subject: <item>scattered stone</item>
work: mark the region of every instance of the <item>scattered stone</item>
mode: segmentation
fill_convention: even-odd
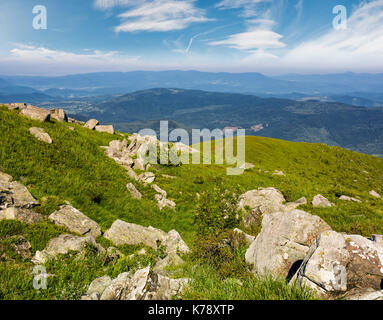
[[[132,197],[136,199],[141,199],[142,197],[142,195],[137,189],[134,185],[133,183],[128,183],[127,186],[126,186]]]
[[[8,205],[11,206],[19,208],[30,209],[39,205],[37,201],[31,194],[25,186],[20,183],[16,181],[12,181],[9,186],[9,191],[12,203]]]
[[[23,222],[29,224],[35,224],[43,221],[44,219],[42,215],[33,211],[29,209],[26,209],[11,207],[5,209],[0,211],[0,220],[15,220]]]
[[[153,184],[151,187],[158,193],[164,196],[165,197],[167,197],[167,192],[160,188],[157,184]]]
[[[81,212],[75,208],[69,205],[65,205],[60,207],[57,211],[53,212],[49,217],[50,220],[56,224],[65,227],[70,231],[82,235],[89,235],[96,238],[101,234],[101,229],[99,225],[94,221],[90,219]]]
[[[347,195],[343,195],[338,199],[345,201],[351,201],[361,203],[362,201],[353,197],[345,196]]]
[[[251,163],[244,163],[241,167],[240,165],[240,169],[244,169],[247,170],[251,169],[255,167],[256,166]]]
[[[68,118],[64,110],[62,109],[54,109],[50,110],[50,117],[60,122],[68,122]]]
[[[284,172],[276,170],[275,170],[273,174],[274,175],[281,176],[285,176]]]
[[[29,105],[27,107],[22,109],[21,112],[21,114],[33,120],[41,121],[42,122],[46,122],[50,120],[50,112],[44,109]]]
[[[166,253],[169,254],[175,253],[176,254],[180,254],[182,255],[190,252],[190,250],[186,243],[184,242],[179,233],[175,230],[170,230],[172,231],[169,231],[162,243],[162,245],[166,247]]]
[[[143,161],[140,159],[134,159],[133,162],[132,168],[135,170],[143,170],[141,171],[145,170],[145,166]]]
[[[94,130],[99,123],[99,121],[95,119],[91,119],[89,120],[85,123],[84,127],[90,129],[90,130]]]
[[[162,177],[169,179],[176,179],[177,177],[165,174],[162,174]]]
[[[155,266],[154,267],[154,271],[163,271],[169,266],[177,266],[181,265],[185,263],[183,259],[179,257],[179,255],[175,253],[170,253],[163,259],[157,262]]]
[[[328,199],[323,196],[319,194],[315,196],[312,201],[312,205],[315,207],[323,207],[321,208],[331,207],[335,206],[335,204],[330,202]]]
[[[103,253],[106,251],[98,244],[92,236],[82,237],[65,234],[50,240],[46,248],[42,251],[37,251],[33,259],[32,258],[32,262],[36,264],[42,264],[47,263],[48,259],[53,258],[60,254],[65,254],[71,251],[76,251],[82,253],[84,249],[87,244],[91,245],[95,247],[99,253]]]
[[[270,274],[274,276],[280,276],[285,278],[292,277],[305,257],[311,244],[319,234],[327,230],[332,230],[321,218],[300,210],[296,210],[288,212],[278,212],[269,214],[264,216],[262,222],[262,228],[261,232],[246,252],[246,261],[254,265],[253,272],[260,275]]]
[[[105,288],[103,287],[109,283],[109,279],[104,277],[95,280],[95,284],[92,283],[88,293],[83,299],[94,299],[101,295],[100,300],[169,300],[173,297],[179,295],[184,289],[189,280],[187,279],[172,279],[155,272],[148,267],[136,271],[133,275],[130,273],[122,273]]]
[[[138,177],[138,181],[144,183],[150,184],[154,182],[155,180],[155,174],[151,172],[147,172],[140,174]]]
[[[87,292],[87,296],[95,298],[91,300],[96,300],[100,299],[106,288],[108,288],[112,283],[112,279],[108,276],[104,276],[94,280],[90,285]]]
[[[97,125],[95,128],[95,130],[99,132],[108,133],[114,135],[115,132],[114,129],[113,125]]]
[[[27,108],[27,104],[25,103],[12,103],[8,104],[4,104],[8,107],[9,110],[21,110]]]
[[[134,245],[143,244],[157,250],[159,244],[165,239],[167,235],[164,231],[150,227],[147,228],[142,226],[125,222],[121,220],[116,220],[109,229],[105,232],[104,237],[109,240],[110,240],[117,246],[125,244]]]
[[[370,195],[376,198],[381,198],[381,195],[375,191],[373,190],[372,189],[369,193]]]
[[[383,271],[383,247],[376,242],[358,235],[349,235],[338,233],[334,231],[326,231],[319,235],[312,244],[306,257],[293,280],[297,282],[301,286],[307,286],[322,295],[335,294],[347,296],[349,290],[356,289],[360,292],[368,290],[380,291],[382,287]]]
[[[157,201],[157,205],[160,210],[162,210],[165,208],[169,208],[173,210],[177,209],[176,208],[176,204],[174,201],[167,199],[165,195],[163,194],[157,194],[156,193],[155,198]]]
[[[50,144],[53,142],[49,134],[45,132],[45,130],[41,128],[33,127],[29,129],[30,134],[34,136],[37,140]]]

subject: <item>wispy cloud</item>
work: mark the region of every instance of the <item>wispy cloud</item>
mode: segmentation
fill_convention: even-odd
[[[259,15],[261,7],[261,5],[270,3],[274,0],[223,0],[217,4],[216,7],[222,10],[233,9],[242,9],[242,15],[245,17],[250,17]]]
[[[117,6],[122,6],[129,7],[129,10],[117,16],[121,19],[121,24],[115,28],[115,32],[135,32],[139,31],[154,32],[154,31],[161,32],[186,29],[190,24],[210,21],[214,20],[207,18],[205,10],[195,7],[195,0],[143,0],[139,1],[133,0],[96,0],[95,6],[100,9],[110,9]]]

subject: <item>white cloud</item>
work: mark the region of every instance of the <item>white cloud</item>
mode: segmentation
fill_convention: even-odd
[[[151,32],[155,31],[162,32],[176,30],[181,30],[187,28],[190,24],[211,21],[213,20],[206,17],[205,10],[195,7],[195,0],[143,0],[139,1],[135,0],[96,0],[95,3],[96,8],[103,9],[110,9],[114,7],[121,6],[129,7],[129,10],[119,15],[122,21],[120,25],[115,28],[115,32],[131,32],[144,31]]]
[[[260,5],[264,4],[265,3],[270,3],[274,0],[223,0],[217,4],[216,7],[222,10],[231,9],[242,9],[243,11],[242,15],[245,17],[257,16],[259,13]]]
[[[55,73],[60,74],[74,72],[90,72],[95,70],[100,71],[119,70],[124,67],[128,66],[133,67],[140,62],[140,57],[136,57],[128,56],[116,51],[110,51],[106,52],[97,50],[84,50],[84,53],[76,53],[59,50],[54,50],[47,48],[21,44],[18,44],[15,48],[11,49],[8,56],[0,58],[0,65],[2,69],[7,69],[12,70],[12,74],[16,72],[21,73],[25,72],[38,73],[43,74],[45,70],[50,74]]]
[[[225,40],[217,41],[210,42],[210,45],[222,45],[226,46],[240,50],[245,50],[268,49],[282,48],[286,45],[280,41],[282,37],[281,35],[270,30],[263,29],[257,28],[252,28],[248,31],[231,35]]]

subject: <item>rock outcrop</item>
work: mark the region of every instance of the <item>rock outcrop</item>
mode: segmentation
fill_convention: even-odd
[[[150,227],[145,227],[138,225],[125,222],[121,220],[116,220],[109,229],[105,232],[104,237],[109,240],[113,242],[117,246],[124,244],[136,245],[141,243],[147,246],[151,247],[156,250],[161,242],[166,238],[166,234],[164,231]]]
[[[306,257],[293,280],[302,286],[306,286],[314,290],[319,294],[326,295],[346,295],[351,292],[355,295],[355,290],[361,292],[366,290],[381,291],[383,282],[383,248],[380,244],[376,242],[358,235],[349,235],[338,233],[334,231],[325,231],[318,236],[312,244]]]
[[[84,125],[84,127],[90,129],[90,130],[94,130],[99,123],[99,121],[95,119],[91,119],[87,121]]]
[[[62,109],[54,109],[50,110],[50,116],[51,118],[56,120],[60,122],[68,122],[68,118],[64,110]]]
[[[33,127],[29,129],[30,134],[34,136],[37,140],[50,144],[53,142],[49,134],[45,132],[45,130],[41,128]]]
[[[33,120],[36,120],[42,122],[46,122],[50,120],[50,112],[44,109],[29,105],[27,107],[22,109],[20,113],[25,116]]]
[[[114,135],[115,132],[114,129],[113,125],[97,125],[96,127],[95,125],[95,130],[99,132],[108,133]]]
[[[100,245],[96,243],[95,239],[91,236],[83,237],[65,234],[55,238],[51,239],[46,247],[43,251],[37,251],[33,259],[32,258],[32,262],[36,264],[43,264],[50,259],[55,257],[60,254],[65,254],[71,251],[76,251],[82,253],[86,245],[92,245],[99,253],[103,253],[106,251]]]
[[[250,208],[250,212],[246,212],[244,216],[244,220],[245,226],[250,226],[254,224],[258,224],[263,215],[269,214],[275,212],[285,212],[293,210],[299,206],[306,203],[306,199],[302,198],[294,202],[289,203],[285,203],[285,199],[282,193],[278,189],[270,187],[272,188],[261,188],[249,191],[239,197],[239,207],[245,210]]]
[[[112,280],[108,277],[99,278],[93,281],[88,290],[87,295],[82,298],[84,300],[169,300],[173,297],[181,293],[189,280],[187,279],[172,279],[155,272],[149,267],[143,269],[137,270],[134,274],[130,273],[122,273],[117,278]]]
[[[56,224],[62,226],[66,228],[70,231],[82,235],[89,235],[96,238],[101,234],[101,229],[99,225],[94,221],[90,219],[81,212],[73,207],[69,205],[65,205],[60,207],[57,211],[53,212],[49,217],[50,220]]]
[[[321,218],[300,210],[295,210],[288,212],[277,212],[264,215],[262,222],[262,230],[246,252],[246,261],[254,266],[253,272],[259,275],[269,274],[286,278],[292,277],[302,261],[305,258],[310,246],[317,236],[323,232],[331,229]]]

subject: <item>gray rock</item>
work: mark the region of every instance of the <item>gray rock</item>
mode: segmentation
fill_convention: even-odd
[[[8,104],[4,104],[8,107],[9,110],[21,110],[27,108],[27,104],[25,103],[12,103]]]
[[[113,125],[97,125],[95,128],[95,130],[99,132],[108,133],[113,135],[115,131],[114,132],[114,128]]]
[[[357,199],[353,197],[345,196],[347,195],[343,195],[338,199],[340,200],[347,201],[351,201],[361,203],[361,200]]]
[[[327,230],[332,230],[321,218],[300,210],[296,210],[288,212],[279,212],[266,215],[263,218],[261,231],[249,248],[246,253],[246,261],[254,265],[253,272],[262,275],[270,274],[274,276],[280,276],[285,278],[289,276],[291,278],[295,273],[288,275],[295,266],[305,258],[311,244],[319,234]]]
[[[10,191],[12,199],[12,206],[20,208],[30,209],[34,207],[39,205],[38,201],[34,198],[25,186],[20,183],[16,181],[12,181],[10,184]]]
[[[251,169],[255,167],[253,164],[249,163],[245,163],[241,166],[239,167],[242,169],[248,170]]]
[[[127,187],[127,189],[130,193],[133,198],[137,199],[141,199],[142,197],[142,195],[137,189],[134,185],[133,183],[128,183],[126,187]]]
[[[41,128],[33,127],[29,129],[30,134],[34,136],[37,140],[50,144],[53,142],[49,134],[45,132],[45,130]]]
[[[166,198],[167,197],[163,195],[165,194],[157,194],[156,193],[155,198],[157,201],[157,205],[160,210],[162,210],[165,208],[169,208],[173,210],[177,209],[176,208],[176,203],[173,201]]]
[[[112,279],[108,276],[104,276],[94,280],[90,285],[87,292],[87,295],[91,297],[94,295],[98,298],[96,299],[100,299],[106,288],[110,286],[112,283]]]
[[[173,253],[180,254],[185,254],[190,252],[190,250],[186,243],[184,242],[179,233],[175,230],[170,230],[172,231],[169,231],[162,243],[162,245],[166,247],[166,252],[169,254]]]
[[[95,119],[91,119],[87,121],[84,125],[84,127],[90,129],[90,130],[94,130],[99,123],[99,121]]]
[[[323,207],[321,208],[331,207],[335,206],[335,204],[331,203],[328,199],[323,196],[319,194],[315,196],[312,201],[312,205],[315,207]]]
[[[236,228],[232,231],[236,234],[244,237],[244,239],[248,245],[250,245],[255,241],[256,237],[246,234],[245,232],[237,228]]]
[[[138,225],[125,222],[120,220],[116,220],[109,229],[105,232],[104,237],[113,242],[117,246],[125,244],[136,245],[142,243],[156,250],[161,242],[165,239],[167,235],[164,231],[150,227],[145,227]]]
[[[334,231],[326,231],[319,235],[310,248],[305,259],[293,280],[297,282],[300,286],[306,286],[314,290],[319,294],[345,294],[353,288],[357,288],[360,293],[367,289],[377,291],[381,290],[383,275],[383,247],[378,243],[358,235],[349,235],[338,233]]]
[[[28,104],[27,108],[22,109],[20,113],[25,116],[33,120],[41,121],[42,122],[46,122],[50,120],[50,112],[44,109],[29,105]]]
[[[51,111],[50,109],[50,114],[51,118],[52,118],[58,121],[63,122],[68,122],[68,118],[64,110],[62,109],[52,109]]]
[[[376,198],[381,198],[381,195],[375,191],[373,190],[372,189],[369,193],[370,195]]]
[[[101,234],[101,228],[97,223],[86,216],[81,212],[73,207],[69,205],[65,205],[60,207],[57,211],[53,212],[49,217],[50,220],[56,224],[62,226],[66,228],[70,231],[82,235],[89,235],[96,238]]]
[[[138,177],[138,181],[142,183],[152,184],[155,180],[155,174],[151,172],[147,172],[140,174]]]
[[[157,262],[153,270],[156,271],[163,271],[166,267],[171,266],[178,266],[184,263],[184,259],[183,261],[176,253],[170,253],[163,259]]]
[[[105,288],[100,298],[100,300],[121,300],[122,295],[125,290],[130,286],[132,279],[132,274],[130,273],[125,272],[125,273],[120,274],[117,278],[111,281],[110,285]]]
[[[143,161],[140,159],[134,159],[133,162],[132,168],[135,170],[145,170],[145,166]]]
[[[5,209],[0,211],[0,220],[15,220],[23,222],[29,224],[35,224],[43,221],[44,217],[40,214],[33,211],[29,209],[26,209],[11,207]]]
[[[97,249],[99,253],[105,253],[105,249],[104,249],[98,244],[96,242],[94,238],[90,236],[84,237],[69,235],[64,234],[50,240],[46,248],[42,251],[37,251],[34,258],[31,260],[36,264],[44,264],[48,259],[53,258],[60,254],[65,254],[71,251],[76,251],[82,253],[87,243],[88,244],[93,245]]]

